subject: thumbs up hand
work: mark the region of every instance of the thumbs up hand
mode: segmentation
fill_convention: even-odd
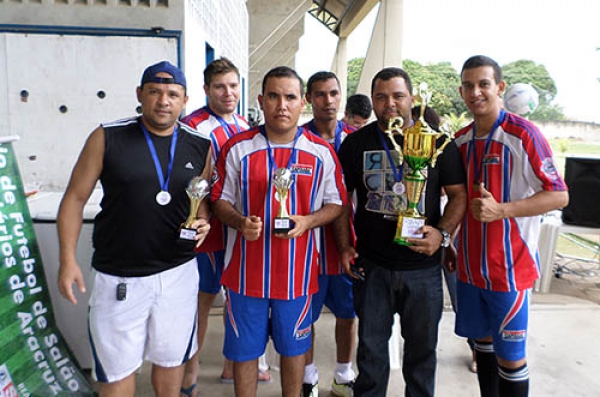
[[[504,213],[503,206],[495,200],[493,196],[485,187],[483,183],[479,183],[478,190],[480,193],[480,198],[471,199],[470,208],[471,213],[476,220],[483,222],[492,222],[504,218]]]

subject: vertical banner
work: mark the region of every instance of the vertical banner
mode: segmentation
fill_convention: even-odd
[[[0,397],[33,396],[37,397],[56,396],[91,396],[95,394],[90,384],[79,369],[54,321],[54,315],[46,283],[43,266],[17,163],[10,140],[6,138],[0,138],[0,256],[2,261],[0,268]]]

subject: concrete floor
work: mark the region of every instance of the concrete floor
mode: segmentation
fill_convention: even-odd
[[[578,396],[595,397],[600,395],[600,377],[598,371],[600,367],[600,305],[570,296],[552,294],[534,294],[531,308],[528,352],[531,378],[531,397],[565,396],[572,397]],[[464,339],[458,337],[453,333],[454,313],[446,308],[439,328],[438,369],[436,384],[436,397],[474,397],[479,396],[476,375],[468,370],[470,351]],[[223,331],[220,308],[214,308],[210,321],[210,327],[201,358],[201,373],[198,381],[200,396],[210,397],[233,396],[233,385],[222,385],[219,381],[222,360],[221,351]],[[335,317],[325,312],[317,323],[316,362],[320,372],[320,396],[330,396],[329,390],[335,358],[333,333]],[[146,363],[137,379],[137,396],[153,396],[149,377],[150,369]],[[401,370],[392,370],[387,396],[396,397],[405,395]],[[280,396],[279,372],[274,367],[271,371],[274,379],[272,384],[259,386],[259,396]],[[271,352],[268,359],[273,367],[277,365],[276,359]]]

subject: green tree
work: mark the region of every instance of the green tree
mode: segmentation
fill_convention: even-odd
[[[453,112],[444,116],[442,122],[442,126],[443,130],[447,131],[452,136],[461,129],[466,126],[471,122],[471,119],[467,117],[467,112],[464,112],[459,115]]]
[[[507,84],[507,88],[516,83],[526,83],[530,84],[535,88],[539,95],[539,105],[536,110],[529,115],[529,118],[533,120],[561,120],[565,118],[563,108],[558,105],[552,103],[556,96],[557,90],[554,80],[552,79],[544,65],[538,64],[531,60],[518,60],[502,66],[504,77]]]
[[[432,92],[432,96],[430,106],[441,116],[453,113],[460,114],[467,111],[466,106],[460,96],[458,89],[460,85],[460,77],[449,62],[441,62],[434,64],[423,65],[418,62],[406,59],[403,63],[403,67],[411,78],[414,87],[416,87],[422,82],[426,82]]]
[[[433,93],[430,106],[441,116],[460,115],[468,111],[458,91],[460,84],[460,74],[447,62],[423,65],[418,62],[406,59],[403,63],[403,67],[411,77],[414,87],[417,87],[420,82],[426,82]],[[503,74],[508,87],[514,83],[531,83],[538,92],[540,97],[540,103],[538,107],[529,117],[533,120],[560,120],[565,118],[563,108],[556,104],[552,104],[557,92],[556,85],[545,67],[530,60],[520,60],[503,65]],[[354,58],[348,62],[348,95],[354,94],[356,90],[364,62],[364,58]]]
[[[347,90],[347,96],[355,95],[358,84],[365,59],[364,57],[360,57],[352,59],[348,63],[348,67],[347,72],[348,70],[347,83],[348,81]]]

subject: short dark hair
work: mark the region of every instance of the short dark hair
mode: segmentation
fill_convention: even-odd
[[[423,117],[426,123],[434,130],[440,132],[440,121],[441,121],[440,117],[434,109],[426,105]],[[420,118],[421,110],[421,105],[416,105],[412,110],[412,117],[415,122]]]
[[[482,55],[475,55],[466,60],[461,70],[461,76],[466,69],[471,69],[485,66],[489,66],[493,68],[493,72],[496,83],[500,83],[503,79],[502,70],[498,63],[489,57]]]
[[[370,118],[372,111],[372,104],[370,99],[367,95],[361,94],[354,94],[347,99],[345,110],[349,118],[355,115],[362,117],[364,119]]]
[[[312,88],[315,83],[321,81],[326,81],[331,79],[335,79],[337,83],[338,87],[340,87],[340,83],[338,78],[335,74],[335,73],[328,71],[319,71],[314,74],[308,79],[306,91],[307,91],[307,95],[312,93]]]
[[[389,67],[381,70],[373,77],[371,87],[371,94],[373,93],[376,81],[379,79],[385,81],[389,80],[396,77],[400,77],[404,79],[409,92],[412,96],[413,89],[411,80],[407,72],[400,68],[394,67]]]
[[[238,69],[227,57],[221,57],[220,59],[214,60],[206,67],[203,73],[204,75],[204,84],[209,87],[213,76],[226,73],[233,72],[237,75],[239,80],[240,74]]]
[[[263,95],[266,86],[266,83],[269,78],[294,78],[298,80],[300,89],[300,95],[303,96],[304,94],[304,87],[302,78],[298,74],[295,70],[287,66],[279,66],[270,70],[264,77],[262,83],[262,91]]]

